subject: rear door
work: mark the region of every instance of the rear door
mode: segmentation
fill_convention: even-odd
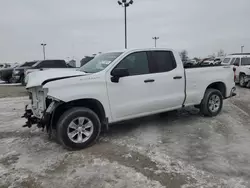
[[[154,83],[151,87],[151,98],[154,102],[153,103],[152,110],[174,109],[181,107],[184,100],[185,94],[184,92],[185,84],[184,70],[181,64],[177,64],[174,56],[172,51],[151,51],[149,57],[150,55],[150,66],[154,75],[153,74]]]

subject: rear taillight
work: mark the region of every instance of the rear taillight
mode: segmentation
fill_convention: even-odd
[[[234,66],[233,70],[234,72],[234,82],[236,79],[236,68]]]

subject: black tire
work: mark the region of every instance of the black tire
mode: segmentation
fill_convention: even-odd
[[[239,79],[239,85],[242,87],[246,87],[247,84],[244,80],[245,74],[240,74]]]
[[[8,77],[7,83],[13,83],[13,78],[11,76],[9,79]]]
[[[197,105],[195,105],[193,106],[197,109],[200,109],[201,108],[201,104]]]
[[[202,100],[200,109],[202,114],[206,116],[213,117],[211,116],[215,116],[219,114],[222,108],[223,104],[223,99],[222,95],[220,91],[215,89],[207,89],[204,95],[204,98]],[[219,105],[218,109],[216,111],[212,111],[209,107],[209,101],[211,97],[213,97],[214,96],[218,96],[220,102]]]
[[[83,149],[89,146],[97,140],[101,131],[101,124],[99,119],[95,112],[87,108],[81,107],[75,107],[66,111],[59,119],[57,125],[57,136],[59,141],[68,149]],[[93,126],[93,132],[89,138],[84,142],[80,143],[76,143],[72,141],[69,137],[67,133],[69,125],[74,119],[75,119],[80,117],[85,117],[89,119],[92,122]]]

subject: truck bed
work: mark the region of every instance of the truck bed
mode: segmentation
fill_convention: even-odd
[[[229,97],[231,90],[232,87],[228,87],[228,88],[225,86],[233,86],[234,84],[234,74],[233,70],[230,66],[216,65],[207,65],[205,66],[196,66],[185,68],[186,84],[186,96],[185,105],[194,104],[196,103],[199,104],[204,95],[204,92],[208,86],[212,83],[222,83],[225,87],[225,97]]]

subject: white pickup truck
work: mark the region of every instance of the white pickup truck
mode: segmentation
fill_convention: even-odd
[[[199,67],[184,69],[183,64],[177,52],[167,49],[150,48],[148,49],[140,49],[110,52],[101,54],[86,64],[77,71],[59,71],[49,70],[40,72],[30,73],[33,74],[29,80],[27,86],[31,101],[30,107],[26,107],[26,111],[24,115],[28,120],[25,126],[31,127],[32,124],[38,124],[38,127],[46,128],[49,133],[54,132],[62,144],[68,148],[81,149],[86,147],[95,141],[98,137],[103,125],[107,129],[109,124],[121,121],[177,109],[193,105],[199,108],[202,113],[207,116],[215,116],[221,111],[223,104],[223,100],[235,95],[235,87],[233,71],[229,66],[221,66]]]

